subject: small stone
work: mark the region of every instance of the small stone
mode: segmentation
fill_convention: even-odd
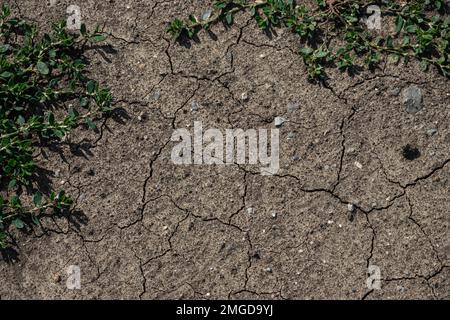
[[[295,138],[295,133],[294,132],[290,132],[287,137],[288,140],[291,140]]]
[[[268,273],[272,273],[273,272],[272,268],[268,267],[263,270]]]
[[[277,212],[272,212],[271,217],[274,219],[278,218],[277,217]]]
[[[145,112],[141,112],[138,116],[138,120],[141,121],[143,121],[145,118]]]
[[[152,99],[156,101],[160,99],[161,95],[161,92],[158,90],[154,92],[152,96]]]
[[[334,223],[334,221],[330,220],[329,220],[326,222],[330,225]]]
[[[251,208],[247,208],[247,213],[249,214],[253,214],[254,213],[254,209],[250,207]]]
[[[298,110],[299,108],[299,103],[295,102],[289,102],[287,106],[288,113],[289,112],[294,112]]]
[[[211,9],[207,9],[202,15],[201,19],[204,21],[206,21],[211,17],[212,11]]]
[[[233,60],[233,53],[230,51],[231,52],[227,52],[225,57],[227,61],[231,63]]]
[[[192,101],[191,106],[191,111],[195,112],[196,111],[199,109],[199,105],[196,101]]]
[[[416,86],[411,86],[403,90],[403,99],[402,101],[405,106],[405,108],[406,112],[411,113],[416,113],[420,111],[423,107],[423,97],[421,89]]]
[[[352,204],[348,204],[347,207],[349,212],[354,212],[355,210],[355,206]]]
[[[248,101],[249,98],[247,92],[243,92],[241,95],[241,100],[244,102]]]
[[[206,297],[210,297],[211,294],[209,292],[205,294]]]
[[[342,228],[342,224],[338,224],[338,227],[341,228]]]
[[[427,132],[426,132],[428,136],[431,136],[429,137],[433,136],[438,133],[438,130],[436,128],[432,128],[432,129],[427,130]]]
[[[360,162],[356,161],[355,160],[354,164],[358,169],[362,169],[363,167],[363,166]]]
[[[294,155],[292,158],[293,161],[299,161],[300,160],[300,156],[298,155]]]
[[[164,231],[168,230],[168,226],[164,226],[163,229]]]
[[[281,117],[276,117],[274,123],[275,121],[275,126],[277,127],[281,127],[287,120],[285,118]]]
[[[405,287],[401,286],[397,286],[397,290],[402,293],[406,291]]]

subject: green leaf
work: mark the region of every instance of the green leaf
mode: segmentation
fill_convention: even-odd
[[[226,16],[226,21],[228,25],[232,25],[233,23],[233,15],[230,13],[229,12]]]
[[[92,37],[91,40],[92,42],[96,43],[101,42],[105,40],[106,40],[106,36],[102,35],[96,35]]]
[[[80,32],[84,37],[87,33],[87,31],[86,26],[83,22],[80,27]]]
[[[63,131],[55,129],[54,131],[53,129],[53,134],[57,137],[61,139],[64,138],[65,135]]]
[[[40,225],[40,221],[38,217],[36,215],[32,215],[31,218],[34,224],[36,225]]]
[[[33,199],[33,203],[34,203],[36,207],[40,207],[42,203],[42,194],[39,192],[38,192],[34,195]]]
[[[8,189],[14,189],[17,185],[17,181],[16,179],[12,179],[9,183],[8,185]]]
[[[5,78],[9,78],[13,76],[14,74],[10,72],[6,71],[5,71],[1,73],[0,76],[0,77]]]
[[[405,36],[403,39],[402,44],[404,46],[406,46],[410,44],[410,38],[409,36]]]
[[[214,6],[219,9],[224,9],[226,7],[227,3],[224,1],[218,1],[220,2],[216,2]]]
[[[38,61],[36,65],[36,67],[39,72],[40,73],[44,75],[48,75],[49,73],[49,69],[47,65],[43,62],[42,61]]]
[[[8,44],[4,44],[0,45],[0,53],[5,53],[12,47]]]
[[[408,25],[405,29],[406,32],[411,33],[416,33],[417,29],[418,29],[416,25],[412,24]]]
[[[315,57],[318,58],[323,58],[327,56],[328,54],[328,52],[327,51],[319,50],[315,53]]]
[[[95,90],[96,84],[94,81],[90,80],[87,84],[87,93],[89,94],[93,94]]]
[[[300,52],[303,56],[307,56],[311,55],[314,51],[312,48],[308,47],[305,47],[301,49]]]
[[[396,27],[395,32],[398,33],[402,30],[404,24],[404,20],[402,16],[398,15],[400,16],[397,16],[396,23]]]
[[[25,120],[23,116],[21,115],[19,115],[17,119],[17,123],[21,126],[24,125],[26,121]]]
[[[11,221],[13,222],[11,222],[17,229],[21,229],[24,228],[25,225],[24,224],[22,220],[18,218],[15,219]]]
[[[89,102],[87,98],[86,97],[82,97],[81,99],[80,97],[80,107],[85,108],[88,106],[88,102]]]
[[[393,40],[392,36],[388,36],[386,40],[386,46],[390,48],[391,48],[395,45],[393,45]]]
[[[97,129],[97,127],[95,123],[89,118],[87,118],[86,121],[86,123],[90,129],[95,130]]]

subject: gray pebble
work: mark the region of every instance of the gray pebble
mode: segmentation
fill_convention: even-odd
[[[269,268],[265,268],[265,272],[270,273],[274,272],[273,271],[272,268],[268,267]]]
[[[427,132],[426,132],[428,136],[435,136],[433,135],[437,134],[438,130],[436,128],[432,128],[432,129],[427,130]]]
[[[289,102],[287,106],[287,111],[290,112],[294,112],[298,110],[299,108],[299,103],[295,102]]]
[[[160,99],[161,95],[161,92],[158,90],[154,92],[152,96],[152,99],[156,101]]]
[[[397,96],[399,95],[401,90],[399,88],[395,88],[391,90],[390,90],[389,94],[392,96]]]
[[[287,137],[288,140],[291,140],[295,138],[295,133],[294,132],[290,132]]]
[[[208,20],[211,17],[212,11],[211,9],[207,9],[202,15],[201,19],[204,21]]]
[[[403,99],[402,101],[405,106],[405,108],[406,112],[411,113],[416,113],[420,111],[423,107],[423,97],[421,89],[416,86],[411,86],[403,90]]]
[[[199,105],[196,101],[192,101],[191,106],[191,111],[197,111],[199,109]]]
[[[287,120],[282,117],[276,117],[275,120],[275,126],[277,127],[281,127],[286,121]]]

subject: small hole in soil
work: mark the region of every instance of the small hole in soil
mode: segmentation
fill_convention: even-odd
[[[404,158],[411,161],[416,159],[420,157],[421,155],[420,151],[415,147],[412,146],[408,144],[409,145],[404,146],[403,149],[402,153]]]

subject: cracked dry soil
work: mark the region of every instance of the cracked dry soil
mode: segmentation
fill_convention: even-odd
[[[98,133],[79,129],[55,150],[47,149],[37,157],[39,166],[51,171],[50,179],[55,188],[63,187],[77,200],[72,219],[58,218],[48,219],[30,235],[16,234],[18,256],[11,262],[4,257],[0,262],[0,298],[140,299],[450,299],[450,122],[450,82],[433,71],[424,73],[413,63],[408,66],[385,64],[382,69],[352,77],[331,70],[328,89],[308,82],[303,63],[296,53],[298,42],[294,36],[280,29],[271,39],[262,33],[245,12],[237,15],[234,28],[226,29],[221,23],[213,27],[214,36],[204,32],[188,47],[173,43],[165,32],[167,22],[188,12],[200,14],[210,5],[209,1],[181,0],[106,1],[82,0],[58,1],[17,0],[9,2],[15,14],[35,22],[45,30],[52,21],[65,19],[67,6],[80,5],[82,19],[88,26],[103,25],[111,46],[88,51],[94,77],[111,89],[122,112],[103,122]],[[172,131],[201,120],[206,128],[273,128],[273,118],[281,116],[289,120],[280,129],[280,170],[276,176],[262,176],[252,166],[176,166],[170,161]],[[401,92],[413,84],[422,90],[424,108],[413,114],[405,111]],[[81,268],[81,290],[66,289],[67,269],[72,264]],[[381,290],[369,290],[366,283],[368,266],[379,266],[381,273]],[[296,110],[286,108],[293,101],[300,105]],[[201,107],[192,112],[193,103]],[[240,99],[245,91],[249,99]]]

